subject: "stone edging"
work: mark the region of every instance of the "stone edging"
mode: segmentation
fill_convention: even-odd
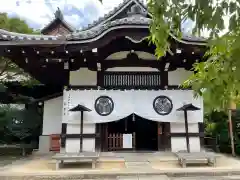
[[[240,175],[240,169],[233,170],[227,169],[224,170],[214,171],[201,171],[197,170],[193,171],[178,171],[166,172],[162,171],[138,172],[133,172],[129,171],[123,172],[102,172],[98,173],[94,172],[90,172],[83,174],[82,174],[75,172],[63,172],[59,173],[59,172],[52,174],[54,173],[45,173],[39,174],[41,173],[29,174],[16,173],[6,172],[0,173],[0,179],[3,180],[8,179],[21,180],[25,179],[38,180],[57,179],[61,180],[66,179],[98,179],[102,178],[115,179],[120,176],[141,176],[152,175],[150,176],[159,175],[165,175],[169,177],[181,177],[202,176],[223,176],[236,175]]]

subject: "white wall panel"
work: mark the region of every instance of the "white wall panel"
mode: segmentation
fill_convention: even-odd
[[[185,133],[185,123],[171,123],[170,127],[171,133]],[[188,125],[188,129],[189,133],[198,133],[199,131],[198,123],[189,123]]]
[[[91,71],[87,69],[89,68],[80,68],[79,70],[75,71],[70,71],[70,77],[69,81],[70,85],[97,85],[97,72],[95,71]]]
[[[109,90],[111,91],[103,90],[71,90],[65,92],[69,98],[66,103],[66,107],[65,109],[67,116],[64,117],[63,122],[67,123],[80,124],[80,112],[68,112],[69,109],[77,105],[77,104],[81,104],[91,109],[93,111],[84,113],[84,123],[87,124],[109,122],[118,120],[128,116],[134,113],[144,118],[156,121],[163,122],[171,122],[184,123],[184,113],[180,111],[175,111],[185,103],[192,103],[198,107],[202,110],[192,112],[188,112],[189,123],[203,122],[203,101],[201,97],[196,100],[193,96],[193,90],[160,90],[156,91],[140,90],[128,90],[124,91],[118,90]],[[172,101],[173,105],[173,109],[171,113],[167,115],[163,116],[157,114],[153,108],[153,102],[156,97],[162,95],[169,97]],[[107,96],[111,97],[114,103],[114,107],[113,111],[110,115],[106,116],[100,116],[95,110],[95,103],[96,99],[101,96]]]
[[[67,124],[67,134],[80,134],[80,124]],[[84,124],[83,127],[83,134],[94,134],[95,132],[95,124]]]
[[[110,68],[105,71],[110,71],[125,72],[156,72],[160,71],[156,68],[146,67],[112,67],[114,68]]]
[[[75,153],[79,152],[80,148],[80,139],[66,139],[66,147],[65,149],[66,153]],[[91,138],[93,139],[88,138],[86,139],[87,138],[83,139],[83,151],[94,152],[95,152],[95,139]]]
[[[45,101],[44,104],[43,120],[43,124],[42,135],[60,134],[61,133],[62,117],[63,98],[64,97],[61,97],[63,96],[59,97]]]
[[[178,68],[177,70],[173,71],[169,71],[168,74],[168,84],[171,85],[180,85],[185,81],[191,76],[193,72],[191,71],[187,71],[183,68]]]
[[[183,150],[187,150],[186,141],[186,137],[171,137],[171,149],[173,152],[177,152]],[[191,152],[198,152],[201,150],[200,143],[200,138],[198,137],[189,137],[189,141],[190,149]],[[185,127],[184,123],[171,123],[170,125],[170,129],[171,133],[185,133]],[[189,129],[189,133],[199,133],[198,123],[193,123],[195,124],[190,124],[188,125]]]

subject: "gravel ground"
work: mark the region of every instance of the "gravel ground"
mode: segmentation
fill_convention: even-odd
[[[16,161],[22,158],[21,156],[0,156],[0,167],[1,167],[11,164]]]

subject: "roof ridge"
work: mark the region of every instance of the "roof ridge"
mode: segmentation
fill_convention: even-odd
[[[80,31],[84,31],[92,28],[97,25],[99,25],[108,19],[119,11],[133,2],[134,2],[139,5],[146,10],[147,10],[147,8],[143,3],[138,0],[122,0],[124,1],[117,6],[112,9],[112,10],[100,17],[96,20],[91,23],[90,23],[86,26],[81,28]]]
[[[0,33],[1,35],[12,36],[16,36],[31,37],[43,37],[41,36],[48,37],[60,37],[60,35],[49,35],[35,34],[29,34],[14,32],[9,31],[4,29],[0,29]]]
[[[53,23],[57,20],[60,20],[69,30],[73,32],[74,31],[77,29],[75,28],[70,24],[66,21],[65,22],[64,15],[61,11],[59,7],[58,8],[54,14],[54,18],[43,28],[42,27],[41,32],[43,32],[48,28],[50,27],[52,23]]]

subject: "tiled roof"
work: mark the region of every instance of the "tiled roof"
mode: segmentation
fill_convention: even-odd
[[[123,9],[129,5],[133,2],[134,2],[139,5],[147,11],[147,7],[142,3],[138,0],[123,0],[123,2],[121,3],[116,7],[108,13],[104,15],[105,16],[99,18],[93,22],[87,25],[88,26],[81,29],[82,30],[86,30],[94,27],[99,24],[100,24],[115,14],[119,11]]]
[[[66,36],[66,39],[69,40],[85,40],[94,38],[100,35],[105,32],[109,31],[110,29],[114,27],[123,28],[125,27],[128,28],[131,26],[133,28],[149,28],[150,22],[151,24],[151,19],[146,17],[140,16],[132,16],[130,17],[124,18],[115,20],[105,24],[96,26],[88,30],[83,31],[75,32]],[[196,37],[183,34],[182,39],[183,40],[193,42],[205,42],[206,40],[205,38],[201,37]],[[173,37],[173,36],[171,33],[170,35]]]
[[[0,39],[3,40],[13,41],[28,40],[59,40],[63,38],[62,36],[46,35],[38,35],[30,34],[26,34],[11,32],[1,29],[0,30]]]
[[[138,27],[138,25],[142,25],[146,27],[144,28],[148,28],[150,24],[151,20],[151,19],[145,17],[137,16],[131,16],[133,17],[129,17],[115,20],[105,24],[101,25],[99,25],[88,30],[83,31],[75,32],[71,34],[66,36],[67,40],[76,40],[76,39],[80,40],[93,38],[99,35],[108,30],[112,27],[120,27],[126,25],[133,25],[136,27]]]
[[[9,32],[5,30],[0,30],[0,40],[14,41],[39,40],[49,40],[53,41],[58,40],[62,40],[62,42],[67,41],[78,40],[80,44],[82,40],[83,43],[94,41],[101,37],[106,33],[110,31],[115,29],[126,28],[149,28],[150,22],[151,24],[151,19],[146,16],[146,15],[139,13],[128,15],[124,18],[112,20],[112,17],[127,7],[133,2],[140,7],[142,11],[147,12],[146,7],[138,0],[124,0],[121,4],[112,11],[106,15],[102,18],[100,18],[85,29],[79,30],[64,36],[65,35],[30,35],[18,33]],[[199,42],[201,43],[207,40],[206,39],[187,35],[184,34],[181,40],[183,43]],[[174,38],[177,39],[173,34],[169,34]]]

